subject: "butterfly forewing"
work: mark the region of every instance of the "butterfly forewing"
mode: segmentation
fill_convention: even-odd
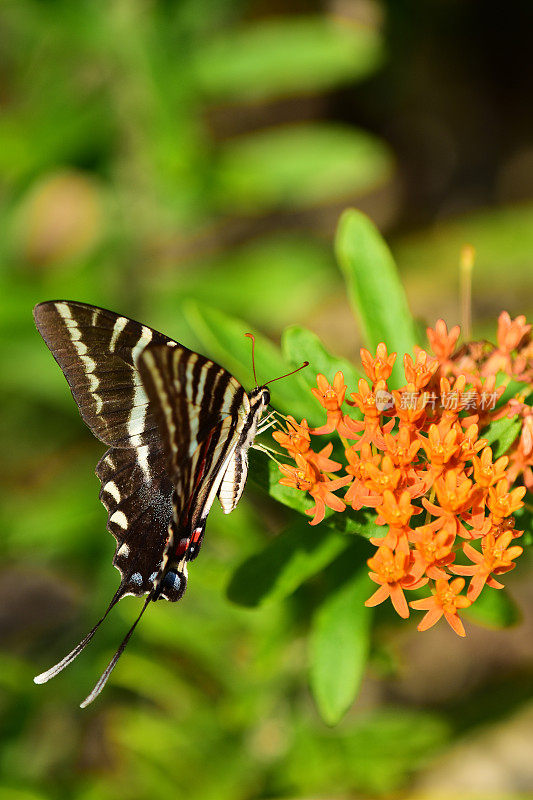
[[[174,341],[152,329],[130,319],[99,308],[76,302],[59,301],[38,304],[34,310],[34,318],[38,329],[65,375],[83,419],[97,437],[107,444],[117,447],[138,446],[151,441],[157,429],[135,362],[140,352],[150,343],[177,346]]]

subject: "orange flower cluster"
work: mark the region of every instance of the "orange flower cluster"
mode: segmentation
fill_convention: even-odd
[[[521,507],[526,486],[511,487],[521,474],[528,487],[533,488],[533,415],[521,396],[496,409],[504,387],[497,389],[495,375],[499,369],[523,381],[533,379],[530,327],[521,316],[513,321],[504,313],[499,318],[498,347],[487,353],[485,345],[470,344],[454,351],[460,332],[458,326],[449,331],[442,320],[426,332],[436,358],[419,348],[404,357],[405,385],[398,391],[389,391],[388,383],[396,357],[381,342],[374,357],[365,348],[361,352],[362,365],[369,380],[360,379],[358,389],[347,398],[343,372],[337,372],[331,385],[324,375],[318,375],[313,393],[327,413],[326,424],[314,430],[288,416],[285,429],[272,434],[296,463],[281,465],[282,484],[310,493],[314,501],[311,524],[322,522],[327,507],[336,511],[369,507],[375,509],[377,526],[388,526],[383,536],[370,539],[378,550],[368,561],[370,578],[379,586],[365,604],[372,607],[389,598],[400,617],[409,617],[409,607],[427,611],[417,629],[426,630],[443,616],[458,635],[466,635],[458,612],[475,602],[484,587],[503,588],[497,577],[512,569],[523,548],[513,543],[523,532],[514,529],[513,513]],[[480,432],[489,422],[508,414],[523,417],[522,433],[509,454],[496,459]],[[331,460],[332,441],[316,453],[311,446],[311,436],[335,433],[341,438],[347,464]],[[404,593],[426,586],[432,590],[427,598],[408,601]],[[359,410],[357,420],[344,411],[344,403]],[[343,500],[335,493],[347,486]],[[465,577],[471,579],[465,595]]]

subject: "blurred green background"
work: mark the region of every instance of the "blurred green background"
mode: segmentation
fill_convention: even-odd
[[[284,326],[300,322],[319,334],[334,353],[356,359],[360,342],[333,255],[332,237],[341,210],[352,204],[371,216],[392,245],[414,314],[422,322],[459,321],[457,262],[461,245],[468,241],[478,250],[473,292],[474,336],[494,338],[496,316],[503,307],[513,315],[533,311],[533,161],[530,40],[533,11],[530,2],[517,2],[505,10],[476,0],[343,0],[267,2],[263,0],[17,0],[0,2],[0,121],[2,456],[0,607],[0,800],[186,798],[190,800],[246,800],[254,798],[533,798],[533,594],[530,565],[523,563],[508,582],[524,616],[516,627],[494,631],[471,625],[463,642],[442,625],[420,636],[411,624],[393,625],[386,612],[380,616],[359,698],[338,727],[328,727],[319,717],[308,687],[309,635],[324,588],[344,563],[343,557],[252,610],[229,602],[225,590],[238,565],[291,527],[313,537],[306,523],[253,489],[229,518],[212,510],[207,540],[182,603],[151,608],[101,698],[84,713],[77,708],[136,613],[138,600],[126,598],[82,657],[57,680],[37,688],[30,679],[66,653],[93,623],[115,590],[114,541],[107,532],[93,467],[103,451],[81,422],[63,378],[33,326],[30,310],[37,301],[56,298],[85,300],[142,320],[194,348],[216,357],[203,321],[210,305],[278,341]],[[252,386],[251,370],[240,379]]]

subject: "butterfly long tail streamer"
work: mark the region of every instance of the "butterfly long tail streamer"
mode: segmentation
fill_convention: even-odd
[[[111,610],[121,597],[123,592],[122,587],[119,587],[103,615],[96,624],[76,647],[59,662],[46,671],[34,677],[33,681],[37,684],[42,684],[46,682],[57,675],[74,660],[84,649],[90,641]]]
[[[94,701],[104,687],[110,675],[127,645],[137,625],[153,597],[151,592],[146,599],[142,609],[140,613],[124,638],[116,652],[91,692],[80,705],[80,708],[84,708]]]

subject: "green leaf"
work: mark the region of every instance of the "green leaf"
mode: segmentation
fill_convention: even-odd
[[[326,724],[333,725],[337,724],[355,699],[363,676],[369,649],[369,641],[372,612],[363,605],[369,593],[369,581],[366,569],[360,569],[347,581],[330,594],[315,613],[312,624],[310,643],[310,684],[319,711]]]
[[[333,561],[349,545],[350,540],[341,534],[328,530],[321,526],[315,527],[309,525],[307,520],[296,520],[289,529],[275,538],[260,552],[246,559],[235,571],[230,581],[227,591],[228,598],[235,603],[249,607],[257,606],[267,601],[280,600],[291,594],[305,581]]]
[[[517,624],[521,621],[522,615],[518,606],[505,590],[497,590],[489,587],[485,587],[480,595],[473,605],[464,610],[464,615],[477,624],[493,629],[507,628]]]
[[[39,791],[35,791],[31,789],[17,788],[13,786],[5,785],[7,786],[0,786],[0,800],[49,800],[50,795],[43,794]]]
[[[202,89],[212,97],[253,100],[302,92],[319,91],[344,82],[362,78],[377,68],[383,58],[380,34],[366,26],[347,25],[322,16],[311,17],[297,16],[280,19],[266,19],[236,30],[228,30],[218,37],[199,47],[195,61],[196,73]]]
[[[219,362],[246,386],[250,386],[253,380],[250,340],[244,334],[250,330],[250,325],[213,308],[189,301],[184,304],[183,309],[188,322],[198,339],[202,342],[207,354]],[[298,418],[306,417],[313,426],[322,424],[323,418],[320,408],[309,391],[307,384],[299,374],[272,384],[270,388],[273,406]],[[259,381],[274,378],[292,370],[291,364],[283,358],[278,348],[268,339],[255,332],[256,344],[255,349],[256,369]]]
[[[335,356],[329,352],[316,334],[302,326],[294,325],[285,330],[282,337],[282,351],[289,361],[295,366],[307,359],[310,363],[309,369],[303,371],[302,376],[308,383],[310,387],[316,386],[316,374],[322,372],[331,383],[337,371],[342,371],[349,391],[356,390],[358,381],[362,376],[347,359]]]
[[[482,438],[486,438],[493,451],[493,459],[499,458],[507,452],[520,432],[522,425],[522,420],[519,416],[511,418],[506,417],[492,422],[481,433]]]
[[[509,400],[518,396],[524,397],[524,400],[531,402],[532,396],[529,382],[519,381],[513,379],[509,380],[508,376],[505,373],[501,372],[497,374],[496,386],[499,387],[504,381],[508,381],[505,387],[505,390],[495,406],[500,407],[506,404]]]
[[[278,484],[282,476],[277,463],[255,450],[250,450],[249,455],[249,480],[277,501],[289,508],[303,514],[315,504],[312,498],[305,492]],[[290,457],[284,451],[281,458],[281,463],[290,462]],[[326,509],[326,515],[334,513],[330,509]],[[308,522],[311,517],[307,517]]]
[[[373,190],[387,181],[392,175],[392,160],[388,148],[377,138],[352,126],[316,122],[272,127],[229,140],[220,148],[215,193],[219,209],[248,215],[265,212],[272,209],[289,208],[300,209],[343,200]]]
[[[336,238],[336,254],[347,284],[349,297],[354,312],[361,326],[363,338],[367,347],[374,352],[379,342],[385,342],[389,351],[397,351],[398,357],[391,378],[391,385],[398,386],[404,383],[402,358],[405,353],[411,353],[416,342],[415,327],[394,261],[386,244],[370,219],[357,210],[349,209],[341,215]]]

